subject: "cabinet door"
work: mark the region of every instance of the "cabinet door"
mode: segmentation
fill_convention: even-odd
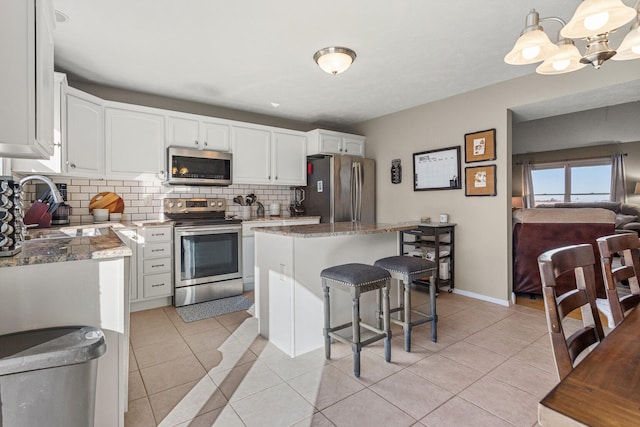
[[[343,153],[348,155],[359,156],[364,157],[364,139],[352,137],[343,137]]]
[[[274,132],[273,151],[273,183],[280,185],[297,185],[302,186],[306,185],[306,136],[297,134],[280,132]]]
[[[320,152],[325,153],[342,154],[342,139],[340,136],[328,134],[324,134],[320,133]]]
[[[201,121],[200,126],[200,137],[205,149],[221,151],[229,151],[230,145],[230,125],[208,121]]]
[[[53,155],[46,159],[12,159],[11,164],[12,171],[29,173],[54,174],[58,174],[62,173],[62,128],[61,124],[62,120],[63,102],[64,92],[66,85],[66,78],[65,74],[59,73],[55,73],[54,80],[54,119],[53,124],[54,140]]]
[[[36,61],[35,65],[36,89],[36,143],[47,157],[52,156],[54,149],[54,41],[53,37],[54,23],[54,13],[52,1],[37,1],[36,28]]]
[[[271,132],[263,129],[234,126],[233,131],[233,177],[232,179],[234,184],[267,184],[271,182],[271,173],[270,169],[271,159],[271,151],[270,146]]]
[[[243,244],[242,250],[243,254],[242,262],[243,274],[243,283],[246,284],[253,283],[254,281],[255,260],[254,247],[255,243],[255,239],[254,234],[250,236],[243,236],[242,242]]]
[[[167,116],[167,146],[178,146],[192,148],[202,148],[199,139],[199,124],[198,120],[184,117],[179,117]]]
[[[137,178],[142,174],[148,175],[160,178],[163,172],[164,146],[164,116],[158,114],[107,107],[105,111],[105,133],[107,152],[107,176]]]
[[[52,154],[53,140],[52,124],[53,118],[53,40],[52,36],[53,22],[53,8],[51,2],[31,0],[2,1],[0,8],[0,50],[3,62],[2,75],[0,82],[0,108],[0,157],[25,158],[47,158]]]
[[[67,173],[71,175],[88,176],[102,176],[104,172],[104,146],[103,113],[102,100],[69,87],[66,97],[67,110],[65,131]]]

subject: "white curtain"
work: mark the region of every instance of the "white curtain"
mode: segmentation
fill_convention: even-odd
[[[522,164],[522,184],[523,206],[525,208],[531,208],[535,207],[534,195],[532,175],[532,165],[529,161]]]
[[[627,195],[625,178],[624,155],[619,153],[612,156],[611,180],[610,197],[610,201],[626,203],[627,199]]]

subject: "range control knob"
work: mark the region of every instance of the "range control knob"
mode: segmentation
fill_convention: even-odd
[[[172,202],[168,202],[168,206],[169,208],[173,208],[174,206],[174,202],[170,201]]]
[[[223,203],[222,201],[218,201],[217,204],[217,206],[221,208],[223,207]]]
[[[176,205],[179,209],[180,208],[184,205],[183,204],[180,200],[179,203],[178,201]]]

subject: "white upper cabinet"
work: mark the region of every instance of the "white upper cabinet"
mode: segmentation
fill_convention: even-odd
[[[271,131],[266,129],[240,126],[233,126],[233,157],[232,182],[235,184],[267,184],[271,183]]]
[[[243,126],[233,126],[233,176],[232,180],[234,184],[263,184],[286,185],[306,185],[306,137],[304,133],[260,126],[255,127]]]
[[[230,147],[230,125],[225,122],[202,116],[172,113],[167,116],[167,146],[179,146],[192,148],[213,150],[220,151],[229,151]]]
[[[362,136],[326,130],[317,129],[312,131],[307,132],[307,155],[324,154],[331,154],[350,155],[364,157],[365,153],[365,138]]]
[[[53,123],[54,139],[53,155],[46,159],[21,159],[15,158],[11,160],[11,169],[16,172],[50,174],[61,174],[63,170],[62,148],[62,129],[63,111],[65,110],[64,93],[66,86],[66,75],[61,73],[55,73],[54,78],[54,119]]]
[[[272,176],[274,184],[283,185],[294,185],[299,186],[306,185],[306,137],[303,133],[298,133],[282,131],[273,131],[273,138],[272,161]]]
[[[110,178],[122,178],[137,179],[145,177],[163,179],[164,173],[165,116],[153,109],[126,104],[107,102],[105,109],[106,176]]]
[[[0,4],[0,50],[3,62],[0,83],[0,125],[0,157],[27,158],[47,158],[52,155],[54,146],[53,129],[54,87],[53,46],[54,12],[51,0],[3,0]]]
[[[64,149],[66,153],[66,173],[71,176],[92,177],[104,177],[104,121],[103,100],[99,98],[72,88],[67,88],[66,95],[66,117],[63,135]]]

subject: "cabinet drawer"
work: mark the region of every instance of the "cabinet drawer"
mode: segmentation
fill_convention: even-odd
[[[171,258],[160,258],[158,259],[151,259],[143,261],[143,268],[144,274],[153,274],[165,272],[171,272]]]
[[[143,235],[146,242],[150,242],[171,241],[172,237],[172,227],[151,227],[147,228],[144,228]]]
[[[166,243],[161,243],[145,244],[143,252],[143,255],[145,259],[155,258],[170,257],[172,253],[172,246],[170,242],[164,242]]]
[[[171,273],[163,273],[159,274],[156,274],[144,276],[143,283],[143,290],[144,298],[158,297],[163,296],[168,296],[172,295],[172,286]]]

